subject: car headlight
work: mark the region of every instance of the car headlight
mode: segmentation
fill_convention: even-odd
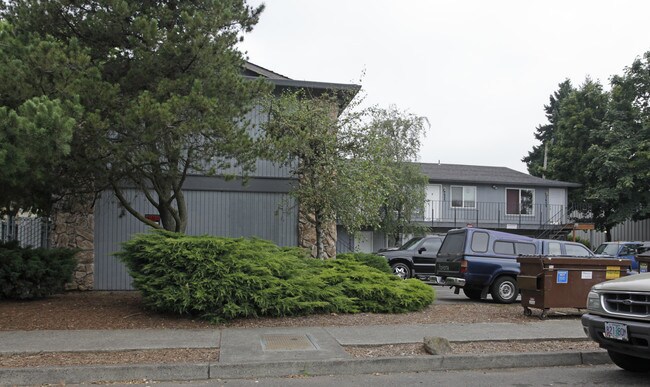
[[[600,294],[594,291],[590,291],[588,294],[587,303],[587,309],[590,311],[603,311],[603,309],[601,305]]]

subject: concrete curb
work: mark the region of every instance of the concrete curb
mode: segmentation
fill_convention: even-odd
[[[275,362],[236,364],[227,365],[202,363],[104,366],[90,366],[5,369],[0,369],[0,381],[10,385],[76,383],[99,381],[120,381],[142,379],[161,381],[173,381],[219,379],[275,377],[294,375],[335,375],[401,372],[510,368],[524,368],[607,364],[611,362],[606,352],[601,351],[581,352],[511,353],[500,354],[400,357],[363,359]]]
[[[0,369],[0,380],[3,385],[25,385],[78,383],[102,381],[121,381],[141,379],[167,381],[180,380],[204,380],[209,379],[210,364],[205,363],[187,364],[172,364],[130,365],[53,367],[35,368]]]

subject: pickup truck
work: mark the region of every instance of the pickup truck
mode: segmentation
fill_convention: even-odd
[[[587,297],[587,313],[581,317],[584,332],[606,350],[614,363],[623,369],[634,372],[650,372],[650,348],[647,341],[650,336],[650,272],[604,282],[593,286]]]
[[[503,303],[511,303],[516,301],[519,291],[516,278],[520,271],[519,264],[516,259],[519,255],[538,255],[553,256],[594,257],[594,253],[581,244],[573,242],[554,240],[542,240],[520,235],[478,228],[465,228],[449,231],[437,255],[435,275],[429,279],[435,284],[455,287],[455,293],[459,293],[461,288],[468,298],[477,300],[486,298],[489,292],[496,302]]]

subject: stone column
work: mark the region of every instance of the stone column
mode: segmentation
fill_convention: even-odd
[[[307,214],[300,208],[298,218],[298,234],[299,246],[310,250],[312,257],[316,257],[317,253],[316,236],[316,232],[314,218],[314,214]],[[335,257],[336,253],[337,230],[335,222],[331,222],[325,226],[324,233],[324,239],[323,243],[324,247],[324,251],[327,259]]]
[[[92,290],[94,285],[94,210],[93,206],[94,202],[92,199],[79,199],[75,198],[65,202],[60,202],[56,204],[52,215],[52,231],[50,235],[51,246],[57,247],[75,248],[81,250],[76,256],[78,263],[74,273],[72,282],[66,285],[66,289],[71,290]]]

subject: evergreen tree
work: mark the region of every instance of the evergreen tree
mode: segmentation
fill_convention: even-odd
[[[246,81],[240,76],[244,58],[235,45],[257,22],[263,6],[252,8],[242,0],[221,0],[144,2],[104,0],[85,2],[65,0],[40,1],[34,0],[10,0],[1,16],[15,26],[16,34],[23,39],[32,36],[56,41],[65,46],[76,42],[88,55],[88,64],[98,70],[99,78],[92,84],[84,83],[73,89],[69,99],[78,98],[86,113],[73,134],[71,154],[77,168],[92,169],[93,189],[101,190],[106,185],[112,187],[122,206],[135,217],[150,226],[184,233],[187,223],[187,208],[181,188],[188,173],[210,173],[235,166],[242,175],[253,168],[255,157],[253,142],[247,131],[249,123],[242,118],[252,109],[255,100],[269,89],[260,82]],[[140,191],[160,213],[162,226],[150,221],[132,205],[123,187],[133,187]],[[70,74],[69,82],[74,83],[78,75]]]

